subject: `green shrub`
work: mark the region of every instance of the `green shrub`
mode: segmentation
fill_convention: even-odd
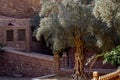
[[[88,65],[90,62],[90,67],[91,69],[94,64],[95,62],[96,64],[96,62],[99,57],[103,57],[104,58],[103,63],[106,64],[104,63],[109,63],[116,66],[117,68],[118,66],[120,70],[120,45],[118,46],[117,47],[112,49],[112,50],[108,52],[104,52],[101,54],[95,54],[91,57],[87,59],[87,61],[86,65]]]
[[[104,52],[104,59],[103,63],[108,63],[118,66],[116,65],[120,65],[120,46],[116,46],[118,47],[112,49],[112,51],[108,52]]]

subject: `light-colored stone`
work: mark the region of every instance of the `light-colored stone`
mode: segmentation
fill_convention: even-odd
[[[34,15],[34,14],[40,10],[40,0],[0,0],[0,15],[2,15],[12,17],[19,18],[30,17]]]

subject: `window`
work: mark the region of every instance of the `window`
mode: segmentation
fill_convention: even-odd
[[[18,41],[25,41],[25,29],[19,29],[18,32]]]
[[[13,41],[14,35],[13,34],[13,30],[7,30],[6,37],[7,37],[7,41]]]

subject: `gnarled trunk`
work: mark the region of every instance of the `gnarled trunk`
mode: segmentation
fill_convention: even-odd
[[[75,63],[74,68],[75,72],[73,76],[73,80],[85,80],[86,79],[84,71],[84,63],[85,65],[84,59],[85,61],[83,52],[84,44],[82,40],[79,35],[77,35],[74,37],[75,49]]]

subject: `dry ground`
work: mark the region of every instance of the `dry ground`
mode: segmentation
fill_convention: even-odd
[[[27,77],[17,77],[5,76],[0,76],[0,80],[31,80],[33,78]]]

